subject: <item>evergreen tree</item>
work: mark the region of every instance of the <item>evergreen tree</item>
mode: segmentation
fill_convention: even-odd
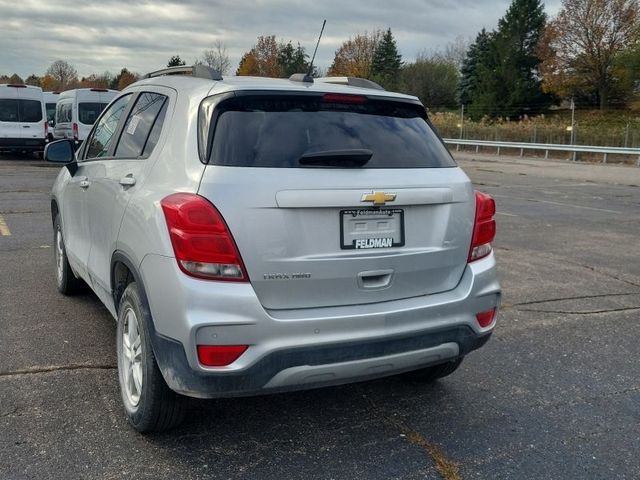
[[[513,0],[504,17],[500,19],[497,31],[487,35],[480,33],[474,45],[477,50],[471,51],[463,70],[463,81],[460,91],[461,100],[471,102],[469,112],[475,119],[487,115],[491,117],[501,116],[516,117],[526,113],[537,113],[550,105],[552,98],[543,93],[538,69],[540,64],[536,51],[546,24],[546,16],[541,0]]]
[[[309,67],[308,61],[307,60],[308,56],[305,51],[305,49],[298,44],[297,47],[293,47],[291,40],[287,43],[280,43],[278,50],[278,62],[282,69],[282,74],[286,79],[295,73],[306,73]]]
[[[169,60],[167,66],[168,67],[182,66],[186,65],[186,62],[181,59],[179,55],[173,55]]]
[[[375,50],[371,65],[370,78],[378,83],[385,88],[391,90],[397,90],[399,83],[399,76],[402,63],[402,57],[397,50],[396,42],[389,27],[382,37]]]
[[[466,55],[461,68],[461,77],[458,89],[458,96],[461,103],[467,105],[473,97],[478,83],[478,69],[480,64],[485,61],[490,47],[491,35],[483,28],[469,48]]]

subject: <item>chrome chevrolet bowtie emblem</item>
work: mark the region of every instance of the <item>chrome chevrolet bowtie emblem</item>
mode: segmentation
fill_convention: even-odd
[[[377,192],[373,192],[369,194],[363,194],[360,202],[373,202],[374,206],[384,205],[388,202],[393,202],[396,198],[396,194],[394,193]]]

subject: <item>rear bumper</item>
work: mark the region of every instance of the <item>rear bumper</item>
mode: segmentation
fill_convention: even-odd
[[[467,354],[486,343],[495,325],[480,329],[474,314],[499,307],[500,292],[493,255],[467,266],[459,285],[453,290],[438,294],[357,306],[268,311],[261,306],[250,285],[202,281],[190,278],[180,272],[173,258],[150,255],[143,260],[140,269],[154,322],[152,336],[156,358],[167,383],[173,390],[186,395],[205,398],[248,395],[332,385],[381,377],[445,362]],[[197,360],[196,348],[197,344],[246,344],[251,346],[232,366],[214,369],[202,367]]]
[[[0,150],[38,151],[43,151],[47,142],[49,141],[43,138],[41,139],[33,138],[29,139],[23,138],[0,138]]]

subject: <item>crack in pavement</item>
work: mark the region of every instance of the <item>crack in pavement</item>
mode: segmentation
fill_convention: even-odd
[[[528,312],[541,313],[551,313],[573,315],[586,315],[607,313],[611,313],[627,311],[640,310],[640,305],[635,307],[626,307],[614,309],[593,310],[589,311],[574,311],[552,310],[528,309],[522,309],[516,308],[516,310]]]
[[[628,293],[616,293],[604,294],[588,295],[578,296],[564,297],[541,300],[536,300],[511,304],[504,304],[503,307],[510,308],[521,306],[547,303],[563,301],[574,300],[579,300],[597,298],[603,298],[617,296],[623,296],[638,295],[640,292],[630,292]]]
[[[0,377],[5,377],[25,375],[34,375],[62,371],[85,370],[109,370],[116,369],[117,365],[107,364],[98,365],[82,364],[71,364],[69,365],[59,365],[39,367],[33,367],[24,369],[9,371],[0,371]]]
[[[366,400],[371,406],[373,410],[377,412],[384,422],[400,431],[402,437],[406,438],[409,442],[425,450],[434,463],[437,471],[444,480],[462,480],[459,463],[455,462],[448,458],[441,448],[430,441],[419,432],[411,428],[401,421],[393,418],[389,416],[370,399],[367,395],[363,395]]]

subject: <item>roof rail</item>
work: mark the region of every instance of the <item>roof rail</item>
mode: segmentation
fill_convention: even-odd
[[[194,77],[207,79],[211,80],[220,81],[223,79],[222,74],[218,71],[211,68],[205,65],[199,64],[189,66],[181,66],[169,67],[148,73],[143,76],[143,78],[151,78],[168,75],[190,75]]]
[[[355,87],[372,89],[381,90],[385,90],[382,86],[370,80],[357,77],[353,77],[344,76],[340,77],[322,77],[314,79],[318,82],[351,86]]]

